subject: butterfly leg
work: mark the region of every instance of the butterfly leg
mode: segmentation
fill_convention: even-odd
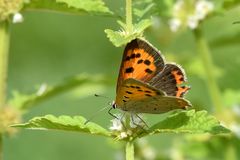
[[[111,110],[114,109],[112,107],[108,110],[108,114],[117,119],[120,119],[112,113],[111,114]]]
[[[120,121],[124,129],[126,130],[126,127],[124,123],[123,118],[124,117],[126,112],[124,112],[120,118],[115,115],[112,113],[111,114],[111,110],[114,108],[111,108],[108,110],[108,114],[112,116],[114,118]]]
[[[142,123],[143,121],[144,125],[148,127],[149,128],[145,121],[141,118],[135,113],[131,113],[131,120],[134,125],[144,130],[146,130],[143,128],[145,127],[138,124],[140,123],[136,123],[136,121],[134,119],[133,115],[134,115],[140,119]]]
[[[135,114],[136,116],[137,117],[142,121],[147,128],[150,128],[144,120],[137,114]]]

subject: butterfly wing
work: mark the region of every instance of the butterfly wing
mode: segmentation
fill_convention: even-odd
[[[136,39],[128,43],[124,51],[118,79],[117,92],[117,96],[120,91],[120,87],[122,86],[123,81],[129,78],[133,78],[148,84],[153,87],[166,93],[167,95],[172,96],[183,97],[186,92],[191,88],[183,85],[187,80],[183,69],[179,65],[175,64],[165,63],[164,57],[162,56],[160,52],[151,45],[145,41],[140,39]]]
[[[152,78],[148,83],[155,88],[156,88],[163,91],[168,95],[170,96],[183,97],[186,92],[191,88],[183,84],[187,81],[187,80],[183,69],[178,65],[177,64],[173,64],[167,63],[169,64],[166,64],[162,72],[161,72]]]
[[[137,113],[162,113],[167,112],[171,110],[178,109],[186,109],[187,107],[192,105],[187,101],[181,98],[174,97],[170,96],[166,96],[165,93],[150,86],[149,85],[135,79],[129,78],[124,81],[122,85],[123,85],[121,91],[118,96],[116,103],[118,104],[117,107],[125,111],[129,111]]]
[[[161,113],[166,112],[173,109],[183,109],[187,106],[191,106],[189,102],[181,98],[189,89],[189,87],[183,85],[186,81],[186,77],[183,69],[179,66],[175,64],[165,63],[164,59],[160,52],[151,45],[145,41],[140,39],[136,39],[128,43],[124,51],[122,62],[120,69],[118,80],[116,102],[117,107],[123,110],[130,111],[142,112],[151,113]],[[136,108],[139,106],[138,110]],[[156,108],[156,111],[153,109]],[[148,106],[149,108],[145,107]]]
[[[122,84],[125,79],[132,78],[145,82],[149,81],[152,78],[158,73],[162,71],[164,67],[164,61],[163,57],[161,57],[158,50],[157,50],[152,46],[144,41],[139,39],[136,39],[127,44],[125,48],[119,73],[117,89],[117,95],[119,91]]]

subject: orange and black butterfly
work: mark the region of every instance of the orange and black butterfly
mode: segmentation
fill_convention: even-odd
[[[145,41],[140,39],[136,39],[128,43],[124,51],[124,52],[120,69],[119,74],[116,92],[116,98],[112,105],[113,108],[118,108],[122,110],[134,113],[150,113],[155,114],[167,112],[176,109],[185,109],[192,104],[183,98],[184,94],[191,88],[184,85],[187,79],[183,69],[179,65],[171,63],[166,63],[163,57],[160,52],[151,45]]]

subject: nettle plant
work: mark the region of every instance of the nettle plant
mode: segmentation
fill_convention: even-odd
[[[122,141],[126,142],[126,159],[130,160],[134,159],[134,148],[136,140],[155,134],[168,133],[207,133],[215,135],[218,134],[229,133],[230,130],[221,125],[219,121],[213,116],[208,114],[207,111],[195,111],[194,107],[188,110],[177,111],[173,111],[167,115],[164,119],[151,126],[147,126],[141,118],[127,112],[122,115],[114,115],[112,122],[112,126],[108,129],[95,123],[91,122],[86,123],[87,119],[82,116],[69,117],[65,115],[57,117],[53,115],[48,115],[41,117],[35,117],[27,122],[20,124],[21,117],[26,111],[30,111],[31,107],[58,94],[87,83],[96,84],[101,83],[106,85],[106,80],[102,77],[94,77],[86,75],[77,76],[53,87],[49,87],[42,85],[38,91],[31,95],[24,95],[16,92],[11,100],[6,101],[6,80],[8,52],[10,37],[9,26],[13,23],[23,22],[22,11],[35,9],[36,10],[40,9],[83,15],[90,14],[96,16],[122,18],[116,22],[119,24],[119,31],[115,31],[107,28],[105,32],[110,41],[117,47],[125,45],[135,39],[143,36],[144,30],[151,26],[155,25],[154,23],[159,16],[169,25],[170,30],[177,32],[188,28],[192,31],[196,41],[196,46],[202,61],[206,75],[206,81],[214,108],[220,114],[224,108],[219,90],[214,76],[213,69],[214,66],[211,57],[210,50],[202,32],[201,25],[206,18],[213,16],[224,11],[225,7],[229,7],[238,3],[237,1],[232,1],[227,3],[223,0],[219,1],[195,0],[178,1],[168,0],[159,1],[155,0],[146,0],[138,1],[126,0],[125,14],[125,18],[107,8],[105,4],[102,0],[53,0],[49,1],[39,0],[0,0],[0,6],[0,86],[0,142],[2,146],[2,136],[5,135],[15,133],[16,128],[20,128],[52,130],[72,131],[94,135],[100,135],[118,141]],[[0,147],[1,156],[2,154],[2,147]]]

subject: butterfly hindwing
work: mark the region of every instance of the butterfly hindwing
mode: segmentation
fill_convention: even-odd
[[[184,71],[179,65],[175,64],[168,64],[170,63],[166,64],[162,72],[161,72],[152,78],[149,82],[149,84],[155,88],[163,91],[168,95],[170,96],[183,97],[186,92],[191,88],[184,85],[185,84],[183,83],[187,81]]]
[[[119,106],[122,110],[129,111],[137,113],[162,113],[175,109],[184,109],[188,106],[190,106],[189,102],[181,98],[166,96],[165,93],[150,86],[140,81],[130,78],[124,81],[120,92],[117,100],[116,101],[117,104],[121,104]]]
[[[130,101],[130,102],[125,105],[125,109],[128,111],[136,113],[148,113],[155,114],[164,113],[172,110],[181,109],[187,109],[188,105],[190,108],[191,104],[187,100],[180,98],[169,96],[155,96],[153,97],[149,97],[139,100]]]

